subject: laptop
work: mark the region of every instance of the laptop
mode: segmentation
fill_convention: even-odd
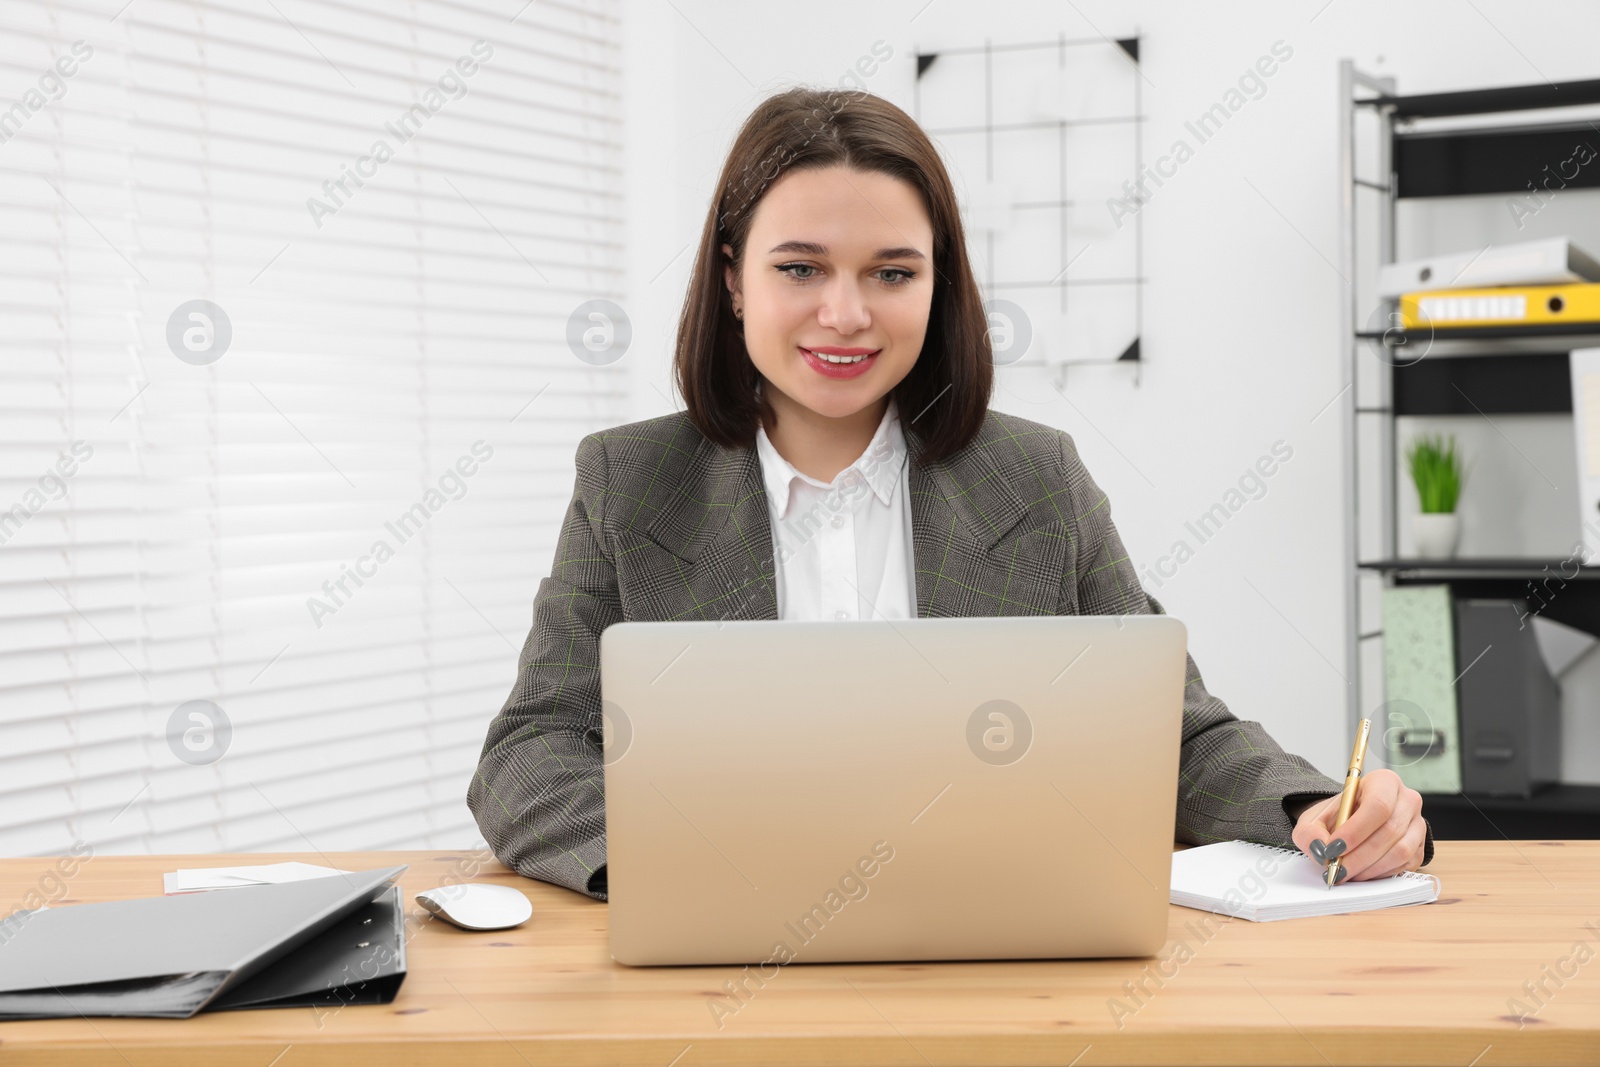
[[[622,622],[601,633],[610,951],[617,963],[640,965],[1125,957],[1154,955],[1166,941],[1186,666],[1186,626],[1173,617],[1093,615],[842,621]]]

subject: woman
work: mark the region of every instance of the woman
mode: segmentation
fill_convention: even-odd
[[[603,629],[622,620],[892,618],[1033,614],[1163,614],[1161,603],[1142,591],[1102,494],[1064,431],[987,408],[994,369],[986,316],[968,263],[955,193],[937,152],[913,119],[887,101],[864,93],[792,89],[762,102],[736,137],[705,225],[678,336],[674,370],[687,410],[591,434],[578,446],[576,486],[550,576],[541,582],[514,689],[491,727],[467,800],[488,843],[517,872],[606,899],[606,851],[598,647]],[[1280,748],[1256,722],[1239,721],[1208,690],[1188,657],[1176,837],[1190,843],[1243,838],[1341,857],[1352,879],[1378,878],[1427,864],[1434,848],[1418,794],[1387,769],[1362,777],[1352,818],[1331,833],[1341,785]]]

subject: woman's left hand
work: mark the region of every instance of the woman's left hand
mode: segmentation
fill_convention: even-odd
[[[1421,793],[1406,786],[1393,770],[1381,769],[1364,774],[1358,781],[1350,817],[1335,831],[1333,824],[1338,812],[1341,795],[1335,794],[1302,810],[1292,835],[1296,846],[1320,864],[1336,857],[1347,873],[1340,876],[1339,881],[1369,880],[1418,869],[1425,855],[1426,827],[1422,814]]]

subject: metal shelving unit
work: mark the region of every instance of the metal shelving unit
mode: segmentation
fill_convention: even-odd
[[[1573,348],[1600,344],[1600,325],[1458,328],[1425,334],[1392,327],[1393,302],[1368,317],[1358,305],[1358,190],[1377,193],[1376,264],[1394,263],[1396,256],[1396,206],[1400,199],[1524,192],[1527,175],[1539,173],[1541,162],[1569,155],[1575,130],[1596,128],[1567,118],[1494,125],[1495,117],[1600,103],[1600,80],[1401,96],[1392,77],[1372,77],[1345,60],[1340,63],[1340,220],[1343,316],[1348,327],[1343,362],[1345,544],[1349,737],[1369,710],[1365,705],[1361,658],[1366,644],[1383,638],[1382,628],[1362,632],[1362,578],[1376,573],[1384,588],[1398,584],[1448,582],[1455,597],[1526,597],[1532,581],[1560,570],[1572,590],[1543,608],[1544,616],[1600,636],[1600,566],[1572,568],[1570,561],[1537,559],[1408,560],[1396,558],[1398,499],[1396,421],[1399,415],[1571,412],[1572,402],[1567,353]],[[1425,807],[1439,839],[1506,835],[1600,838],[1600,787],[1560,783],[1526,799],[1428,794]],[[1361,559],[1360,480],[1363,419],[1378,419],[1380,542],[1376,558]],[[1364,111],[1377,119],[1376,178],[1357,175],[1357,124]],[[1378,355],[1377,402],[1365,407],[1359,372],[1365,345]],[[1415,119],[1483,116],[1486,122],[1424,131],[1411,128]],[[1449,383],[1469,381],[1486,405],[1469,408]],[[1568,188],[1600,188],[1599,165],[1566,182]],[[1409,356],[1425,343],[1425,358]]]

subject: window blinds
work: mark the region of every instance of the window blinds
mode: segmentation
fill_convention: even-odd
[[[489,719],[504,700],[572,486],[574,445],[585,433],[624,421],[623,368],[578,358],[569,346],[569,317],[589,300],[615,298],[621,281],[618,20],[612,0],[529,6],[369,0],[136,0],[128,5],[10,0],[0,12],[0,691],[0,855],[64,852],[81,841],[104,853],[462,846],[477,838],[463,798]]]

